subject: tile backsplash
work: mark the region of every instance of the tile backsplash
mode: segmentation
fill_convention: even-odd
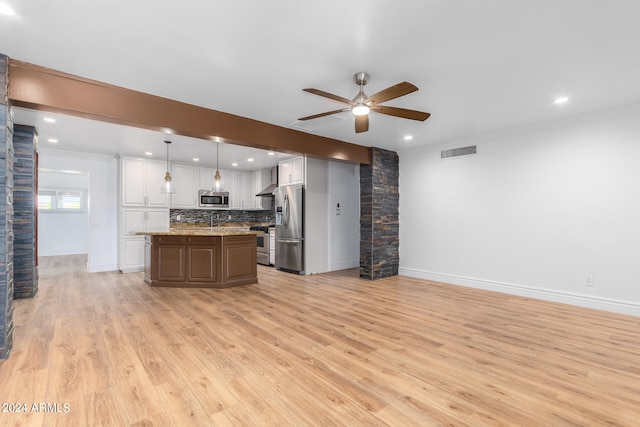
[[[170,209],[170,226],[190,225],[203,226],[210,226],[212,217],[214,225],[221,225],[232,226],[235,224],[260,223],[265,224],[271,224],[275,223],[275,214],[273,210],[224,210],[202,209]],[[181,220],[176,219],[179,215]]]

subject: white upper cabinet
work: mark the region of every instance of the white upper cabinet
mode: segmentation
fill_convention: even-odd
[[[262,183],[262,173],[261,169],[256,171],[252,171],[250,175],[251,177],[251,188],[250,192],[252,197],[251,200],[251,209],[262,209],[261,199],[263,198],[255,196],[258,192],[262,190],[263,186]]]
[[[271,209],[271,200],[269,197],[255,196],[271,183],[271,171],[268,169],[261,169],[256,171],[251,172],[251,193],[252,197],[251,208],[258,210],[266,210]]]
[[[162,194],[161,191],[162,186],[167,171],[166,162],[160,162],[149,160],[147,160],[146,167],[146,175],[145,180],[147,191],[147,206],[152,207],[169,207],[169,198],[167,194]]]
[[[146,186],[144,181],[146,176],[145,169],[146,161],[143,159],[136,159],[122,158],[121,162],[122,168],[122,204],[129,206],[146,206]]]
[[[122,186],[121,190],[123,206],[150,207],[169,207],[168,196],[161,193],[161,188],[166,172],[166,163],[154,160],[122,157],[121,161],[122,171]]]
[[[213,191],[229,191],[229,182],[228,175],[229,177],[229,172],[228,170],[220,169],[218,170],[220,174],[221,178],[220,188],[218,189],[215,188],[215,170],[214,168],[212,181],[213,183]]]
[[[171,207],[187,209],[197,207],[197,193],[199,184],[198,167],[175,164],[172,167],[172,181],[175,187],[175,194],[171,194]]]
[[[206,189],[212,191],[214,184],[215,169],[211,168],[203,167],[199,167],[199,182],[198,191]]]
[[[123,206],[153,208],[169,207],[166,203],[167,195],[161,194],[160,190],[166,167],[165,163],[133,158],[122,158]],[[264,189],[271,181],[270,169],[263,169],[252,172],[220,169],[222,185],[220,190],[229,192],[229,209],[244,210],[263,210],[271,208],[271,198],[259,197],[255,195]],[[185,209],[199,209],[198,192],[203,189],[215,191],[214,182],[216,168],[200,167],[191,165],[173,164],[171,168],[172,182],[175,188],[175,193],[171,195],[170,200],[170,208]],[[299,180],[302,175],[301,171],[303,157],[297,161],[288,163],[292,166],[292,177]]]
[[[239,188],[240,208],[243,210],[247,210],[251,209],[252,200],[251,187],[251,172],[239,172]]]
[[[304,157],[298,156],[279,162],[278,179],[278,185],[304,184]]]
[[[229,192],[229,209],[240,209],[241,207],[240,184],[239,179],[240,171],[233,171],[229,170],[224,178],[225,186],[225,190]]]

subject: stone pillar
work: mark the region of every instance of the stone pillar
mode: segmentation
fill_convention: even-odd
[[[36,183],[37,173],[36,167],[37,133],[35,127],[14,124],[13,131],[14,164],[13,175],[14,186],[13,191],[13,206],[14,210],[13,221],[14,241],[13,245],[14,249],[13,263],[14,269],[14,299],[36,296],[38,289],[38,274],[36,252],[36,225],[37,203]]]
[[[8,100],[8,57],[0,53],[0,360],[8,357],[12,347],[13,327],[13,226],[13,209],[12,205],[13,189],[13,157],[12,138],[13,126],[11,106]]]
[[[360,170],[361,223],[360,228],[360,277],[371,280],[397,275],[399,264],[399,194],[398,190],[399,158],[395,152],[372,147],[371,152],[372,161],[370,165],[361,165]]]

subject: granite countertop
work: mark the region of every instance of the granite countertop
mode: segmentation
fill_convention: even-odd
[[[137,232],[136,235],[165,236],[219,236],[242,235],[250,235],[263,234],[259,231],[251,231],[246,227],[187,227],[173,228],[168,231],[152,232]]]

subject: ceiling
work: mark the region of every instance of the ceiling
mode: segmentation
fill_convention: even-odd
[[[13,58],[103,82],[357,144],[397,150],[454,143],[473,136],[640,102],[640,55],[636,55],[640,31],[640,1],[563,0],[534,2],[506,0],[407,0],[396,2],[369,0],[302,2],[295,0],[229,2],[208,0],[186,2],[103,0],[89,2],[78,0],[0,0],[15,9],[15,16],[0,15],[0,52]],[[17,109],[16,122],[37,126],[44,147],[48,138],[58,138],[57,148],[106,153],[116,150],[130,155],[150,151],[164,156],[163,134],[62,116],[54,127],[44,126],[42,113]],[[368,71],[372,78],[364,90],[369,95],[403,80],[417,85],[421,90],[384,104],[432,113],[427,121],[419,122],[376,114],[371,115],[368,133],[354,133],[354,117],[348,112],[300,123],[297,118],[340,108],[341,104],[301,91],[309,86],[351,99],[358,91],[351,77],[358,71]],[[171,157],[187,161],[197,156],[210,164],[215,143],[172,135]],[[221,161],[259,156],[252,149],[227,146],[221,153]],[[561,95],[570,98],[565,104],[553,104]]]
[[[170,135],[144,129],[118,125],[59,114],[14,107],[14,119],[15,123],[37,127],[39,149],[81,152],[111,156],[118,154],[123,155],[147,157],[159,160],[167,160],[167,146],[164,141],[170,140],[169,157],[172,162],[202,166],[249,171],[276,166],[280,160],[292,157],[291,154],[272,152],[241,146],[177,135]],[[44,119],[55,120],[54,124]]]

